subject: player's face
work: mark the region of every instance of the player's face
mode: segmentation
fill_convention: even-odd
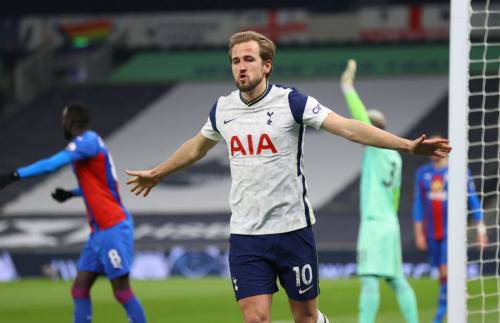
[[[446,165],[448,162],[448,155],[445,155],[447,156],[443,158],[432,156],[429,157],[432,163],[439,165]]]
[[[266,74],[270,72],[272,62],[270,61],[263,62],[260,56],[260,49],[258,43],[255,41],[247,41],[249,42],[240,43],[235,45],[232,50],[231,63],[233,76],[236,87],[243,92],[249,92],[255,89],[261,82],[265,82]]]

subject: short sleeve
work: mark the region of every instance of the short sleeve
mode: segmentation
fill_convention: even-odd
[[[304,112],[303,119],[303,123],[308,126],[314,127],[315,129],[319,129],[322,125],[328,114],[332,112],[330,109],[320,104],[316,99],[312,97],[308,97]]]
[[[208,118],[208,119],[204,126],[202,127],[201,132],[202,135],[207,138],[214,141],[221,141],[223,138],[219,132],[213,128],[210,118]]]
[[[288,98],[291,111],[295,121],[300,124],[313,127],[316,129],[320,128],[327,116],[332,111],[326,107],[322,105],[314,98],[303,94],[294,89],[290,93]]]
[[[96,135],[85,134],[76,138],[68,144],[65,150],[69,153],[71,160],[74,161],[83,159],[90,158],[98,154],[100,150],[99,139],[100,138]]]
[[[205,137],[211,140],[216,141],[221,141],[223,138],[219,131],[218,130],[216,120],[217,102],[215,102],[210,111],[208,120],[202,128],[201,130],[201,134]]]

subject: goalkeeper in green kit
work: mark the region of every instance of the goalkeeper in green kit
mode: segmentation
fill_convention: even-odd
[[[361,179],[360,206],[361,218],[357,246],[357,272],[361,279],[361,294],[359,300],[359,323],[371,323],[375,321],[380,301],[379,280],[384,279],[395,292],[400,309],[406,321],[413,323],[418,322],[418,312],[416,298],[413,290],[404,276],[402,268],[402,255],[399,222],[397,216],[398,205],[400,192],[402,161],[397,151],[366,146],[362,162]],[[356,68],[356,62],[350,59],[341,78],[341,86],[348,106],[353,118],[365,123],[384,129],[386,125],[385,118],[382,113],[376,110],[366,110],[353,85]]]

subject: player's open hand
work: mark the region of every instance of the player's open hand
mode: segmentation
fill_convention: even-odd
[[[422,155],[431,156],[442,158],[445,158],[452,148],[449,144],[449,140],[442,138],[434,138],[428,139],[424,133],[422,136],[413,141],[410,149],[410,153]]]
[[[131,192],[138,196],[142,193],[144,197],[148,196],[153,187],[155,187],[161,180],[156,176],[152,170],[135,171],[131,171],[127,170],[126,173],[131,177],[126,183],[130,188]]]
[[[421,251],[426,251],[427,249],[428,248],[426,239],[424,235],[416,235],[415,240],[415,244],[418,250]]]

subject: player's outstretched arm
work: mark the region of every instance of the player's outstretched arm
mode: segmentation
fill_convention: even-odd
[[[345,118],[331,111],[322,124],[322,128],[333,134],[341,136],[349,140],[363,144],[386,149],[391,149],[413,154],[441,157],[445,157],[451,150],[447,139],[438,138],[432,139],[428,139],[423,135],[413,141],[399,137],[380,129],[353,119]]]
[[[19,168],[6,174],[0,175],[0,189],[1,189],[17,180],[37,176],[44,174],[51,173],[64,166],[71,163],[71,157],[69,153],[65,150],[55,154],[48,158],[40,160],[34,163],[24,167]]]
[[[187,141],[176,150],[168,159],[152,169],[139,171],[133,171],[127,170],[126,173],[131,177],[126,184],[130,186],[130,191],[137,196],[142,193],[145,198],[155,186],[165,177],[188,166],[193,164],[205,156],[207,152],[215,146],[217,142],[207,138],[200,133],[199,132],[196,136]]]
[[[341,77],[341,88],[344,95],[345,100],[351,114],[352,118],[367,124],[371,124],[366,108],[363,102],[354,87],[354,78],[356,73],[357,65],[355,59],[349,59],[346,68],[343,73]]]

